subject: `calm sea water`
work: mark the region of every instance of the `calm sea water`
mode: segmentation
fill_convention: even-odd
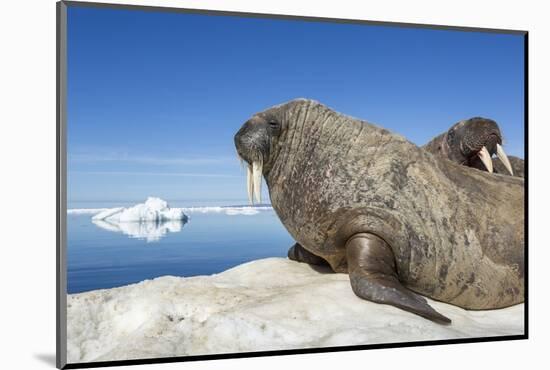
[[[193,276],[217,273],[245,262],[267,257],[284,257],[293,242],[273,210],[263,210],[254,215],[230,214],[223,212],[188,212],[190,218],[187,223],[172,222],[161,224],[154,223],[125,225],[116,227],[93,223],[91,214],[67,214],[68,238],[67,249],[68,271],[68,294],[121,286],[165,275],[184,276]],[[112,205],[102,204],[91,206],[87,203],[84,208],[114,207]],[[71,208],[80,208],[84,204],[74,204]],[[197,203],[184,206],[198,206]],[[172,203],[171,206],[183,206]]]

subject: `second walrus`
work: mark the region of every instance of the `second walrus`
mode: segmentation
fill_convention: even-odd
[[[437,136],[427,143],[422,148],[432,153],[466,166],[501,174],[524,177],[524,161],[517,157],[512,156],[508,157],[502,147],[502,135],[497,123],[493,120],[480,117],[474,117],[469,119],[460,121],[452,126],[445,132]],[[496,153],[498,160],[492,158]]]

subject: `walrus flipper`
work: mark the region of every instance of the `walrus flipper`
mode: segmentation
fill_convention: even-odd
[[[384,240],[373,234],[365,233],[360,233],[352,236],[346,243],[346,255],[351,285],[353,290],[357,296],[373,302],[392,305],[407,311],[411,312],[438,323],[449,324],[451,320],[434,310],[423,297],[405,288],[398,279],[392,250]]]
[[[296,243],[288,250],[288,258],[295,261],[300,262],[306,263],[314,265],[328,265],[328,262],[322,258],[310,252],[304,248],[298,243]]]

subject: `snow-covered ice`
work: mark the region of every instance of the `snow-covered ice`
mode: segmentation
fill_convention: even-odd
[[[113,208],[79,209],[68,210],[68,214],[93,214],[92,222],[99,227],[110,231],[123,233],[131,237],[145,239],[149,242],[160,240],[167,232],[177,232],[181,231],[183,225],[188,221],[188,217],[181,208],[170,208],[167,202],[159,198],[153,197],[149,197],[145,202],[128,208],[120,207]]]
[[[91,219],[96,220],[100,220],[113,223],[136,222],[151,222],[149,221],[160,222],[174,220],[187,220],[187,216],[181,208],[170,208],[167,202],[159,198],[154,197],[150,197],[144,202],[128,208],[123,207],[108,209],[98,213]]]
[[[273,211],[272,207],[267,205],[253,206],[207,206],[178,208],[170,207],[166,201],[156,197],[149,197],[145,202],[131,207],[72,209],[67,210],[68,214],[75,215],[92,214],[92,222],[97,226],[103,229],[115,232],[120,232],[134,238],[145,239],[150,242],[159,240],[169,232],[179,232],[189,219],[187,214],[200,213],[204,214],[211,213],[230,215],[255,215],[263,211]]]
[[[123,287],[68,295],[68,359],[70,363],[82,362],[257,351],[429,340],[523,334],[524,304],[503,309],[490,311],[467,311],[454,306],[430,300],[431,306],[454,321],[451,325],[443,326],[391,306],[372,303],[359,298],[352,292],[347,274],[337,274],[318,268],[281,258],[268,258],[244,264],[216,275],[185,278],[166,276]]]

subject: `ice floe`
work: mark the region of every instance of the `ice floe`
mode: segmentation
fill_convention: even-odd
[[[270,211],[274,209],[270,206],[211,206],[209,207],[190,207],[182,208],[185,212],[190,213],[223,213],[227,215],[254,215],[259,213],[262,211]]]
[[[348,276],[281,258],[268,258],[244,264],[216,275],[185,278],[166,276],[118,288],[68,295],[68,359],[70,363],[162,357],[354,345],[524,334],[524,305],[489,311],[467,311],[451,305],[430,300],[430,304],[437,310],[454,321],[449,326],[440,325],[391,306],[373,303],[358,298],[351,290]]]
[[[193,207],[171,208],[172,212],[182,212],[186,214],[193,213],[214,213],[230,215],[255,215],[263,211],[270,211],[274,210],[271,206],[263,205],[261,206],[203,206]],[[76,215],[87,214],[94,215],[93,219],[98,220],[104,220],[108,218],[120,217],[119,213],[124,210],[129,210],[142,205],[138,205],[130,208],[119,207],[113,208],[100,208],[78,209],[68,209],[66,213]],[[132,216],[135,218],[136,210],[131,210]],[[153,198],[151,197],[147,199],[155,199],[165,203],[166,202],[158,198]]]
[[[105,211],[109,209],[107,208],[87,208],[83,209],[69,209],[67,210],[67,214],[77,215],[88,214],[94,215]]]
[[[173,220],[187,221],[187,216],[181,208],[170,208],[167,202],[159,198],[154,197],[150,197],[144,202],[128,208],[121,207],[104,210],[91,218],[95,221],[100,220],[114,223],[137,222],[161,222]]]
[[[92,222],[97,226],[105,230],[122,233],[134,238],[144,239],[150,242],[158,241],[169,232],[179,232],[189,219],[188,214],[199,213],[205,214],[212,213],[231,215],[254,215],[264,211],[273,211],[272,207],[267,205],[251,206],[211,206],[178,208],[170,207],[166,201],[156,197],[149,197],[145,202],[131,207],[75,209],[67,210],[68,215],[92,215]]]

